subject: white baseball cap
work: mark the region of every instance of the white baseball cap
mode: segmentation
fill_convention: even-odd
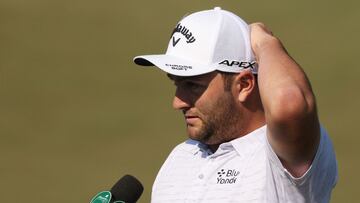
[[[178,76],[193,76],[208,73],[217,70],[225,72],[229,72],[238,73],[245,69],[250,68],[253,73],[257,74],[257,67],[250,43],[250,30],[248,24],[238,16],[228,11],[216,7],[212,10],[207,10],[194,13],[187,16],[180,21],[176,26],[173,31],[166,53],[158,55],[144,55],[135,57],[134,62],[139,65],[146,66],[155,66],[170,74]]]

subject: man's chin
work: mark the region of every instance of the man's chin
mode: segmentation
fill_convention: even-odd
[[[188,128],[187,130],[188,136],[190,139],[195,140],[207,145],[213,145],[218,143],[212,139],[212,136],[207,136],[204,132],[203,130],[199,129],[192,129]]]
[[[187,133],[189,138],[194,140],[201,141],[203,140],[203,137],[201,132],[200,129],[197,129],[193,127],[188,127],[187,129]]]

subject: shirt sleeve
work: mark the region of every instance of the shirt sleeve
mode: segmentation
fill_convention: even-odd
[[[332,189],[334,188],[337,182],[338,178],[338,172],[336,159],[334,149],[331,141],[325,129],[321,125],[321,133],[319,146],[316,153],[314,160],[309,168],[302,176],[297,178],[292,176],[288,170],[283,166],[277,155],[276,155],[268,141],[267,142],[267,154],[269,158],[270,162],[271,168],[284,177],[276,181],[283,181],[290,182],[290,184],[303,194],[304,198],[310,202],[327,202],[329,201]]]

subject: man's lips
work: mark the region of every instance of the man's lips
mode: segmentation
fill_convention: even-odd
[[[195,122],[200,118],[198,116],[192,115],[185,115],[185,119],[187,124],[190,125],[195,124]]]

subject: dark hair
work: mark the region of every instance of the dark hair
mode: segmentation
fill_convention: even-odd
[[[224,83],[224,90],[226,91],[230,91],[231,89],[232,84],[236,75],[238,74],[236,73],[232,73],[228,72],[218,71],[221,75],[223,79]]]
[[[224,83],[224,90],[226,91],[230,91],[231,89],[231,87],[235,77],[238,73],[234,73],[221,71],[218,71],[221,75],[223,77]],[[254,74],[255,81],[257,84],[257,74]]]

